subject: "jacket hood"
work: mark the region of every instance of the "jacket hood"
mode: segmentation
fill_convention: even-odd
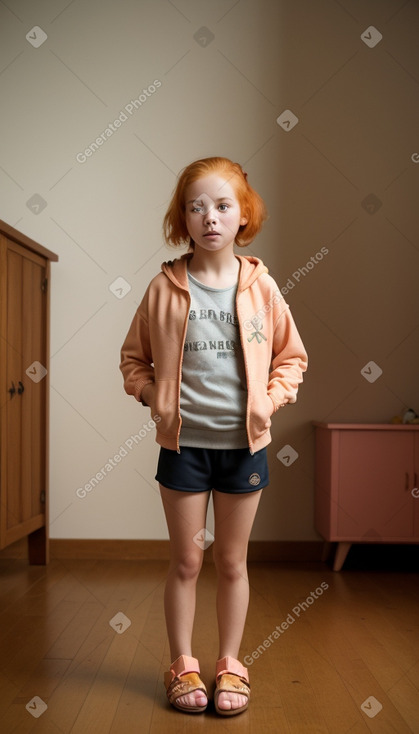
[[[239,280],[238,285],[238,292],[244,290],[253,284],[256,279],[263,273],[269,273],[268,269],[259,258],[252,256],[243,256],[234,254],[240,262]],[[188,290],[187,266],[188,262],[193,256],[192,251],[184,254],[180,258],[173,260],[161,263],[161,271],[178,287]]]

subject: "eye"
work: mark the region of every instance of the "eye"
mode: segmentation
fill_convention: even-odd
[[[228,205],[224,203],[225,204],[220,204],[219,206],[220,210],[226,212],[229,207]]]
[[[198,206],[193,206],[191,210],[193,212],[199,213],[203,211],[202,207]]]

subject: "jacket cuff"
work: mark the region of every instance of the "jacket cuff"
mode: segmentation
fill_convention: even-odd
[[[295,402],[295,400],[291,400],[287,398],[284,397],[280,403],[277,403],[274,399],[271,393],[268,393],[268,394],[272,401],[274,406],[274,412],[276,412],[290,402]]]
[[[134,388],[134,395],[137,401],[141,402],[141,404],[147,407],[149,407],[147,403],[144,402],[141,398],[141,394],[145,385],[152,383],[153,383],[153,380],[149,379],[144,379],[144,378],[136,381]]]

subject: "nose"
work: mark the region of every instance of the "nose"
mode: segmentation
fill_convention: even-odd
[[[205,224],[209,224],[216,221],[216,212],[214,208],[214,205],[210,206],[204,216],[204,222]]]

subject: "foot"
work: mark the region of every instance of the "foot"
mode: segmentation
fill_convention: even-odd
[[[217,713],[227,715],[231,715],[235,713],[240,713],[247,709],[250,695],[250,687],[247,669],[236,659],[230,656],[227,656],[218,660],[216,664],[216,688],[214,696],[214,702]]]
[[[247,697],[243,695],[229,692],[222,691],[219,695],[218,700],[218,707],[223,710],[230,710],[240,708],[246,705]]]
[[[191,707],[197,706],[202,707],[207,705],[208,701],[206,696],[201,690],[197,690],[188,694],[181,696],[176,699],[182,706]]]
[[[190,709],[191,712],[200,712],[204,711],[208,703],[206,688],[199,675],[200,670],[198,660],[190,656],[180,655],[172,664],[169,671],[165,673],[164,680],[167,695],[170,703],[176,708],[186,711]]]

